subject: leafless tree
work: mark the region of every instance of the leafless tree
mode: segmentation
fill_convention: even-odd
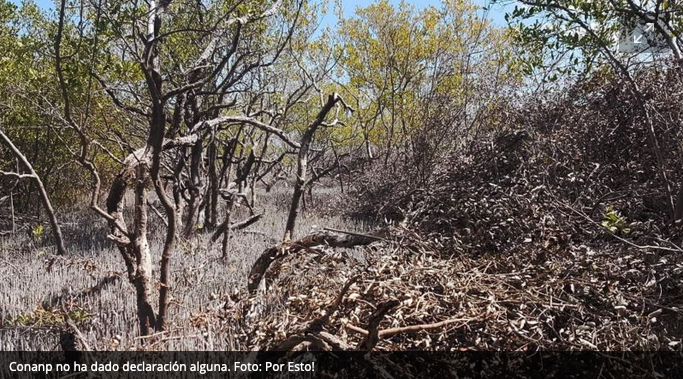
[[[10,150],[12,154],[21,164],[28,173],[0,171],[0,176],[12,176],[21,179],[30,179],[34,181],[38,189],[43,207],[48,217],[55,242],[57,252],[60,256],[66,254],[66,250],[60,226],[56,217],[55,211],[49,198],[42,180],[26,157],[4,132],[0,125],[0,139],[5,146]]]

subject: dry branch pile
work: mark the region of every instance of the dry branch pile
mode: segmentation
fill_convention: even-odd
[[[468,154],[458,153],[437,166],[430,182],[417,189],[403,178],[382,176],[363,180],[355,195],[367,195],[358,209],[381,217],[404,218],[412,233],[405,230],[366,249],[361,258],[326,247],[306,249],[300,254],[286,256],[273,268],[275,279],[257,299],[258,326],[251,340],[260,348],[291,347],[292,336],[316,335],[296,340],[318,348],[368,348],[368,335],[377,332],[379,350],[420,349],[679,349],[683,340],[681,282],[683,270],[680,226],[669,223],[662,184],[657,181],[655,162],[647,143],[647,135],[630,108],[633,100],[622,82],[599,77],[549,101],[528,105],[532,111],[509,117],[514,127],[478,140]],[[679,128],[665,127],[681,113],[666,101],[671,92],[683,89],[674,73],[649,73],[638,79],[648,84],[661,138],[668,151],[677,151],[671,144],[681,139]],[[377,330],[372,330],[371,316],[382,305],[395,301],[399,303],[384,314]],[[669,178],[681,178],[678,156],[672,154],[666,168]],[[338,306],[332,307],[350,278],[355,278]],[[667,92],[660,89],[668,82]]]
[[[683,268],[680,225],[669,223],[645,133],[628,113],[630,99],[619,82],[583,84],[551,102],[533,105],[532,111],[509,119],[515,127],[482,138],[468,154],[456,154],[438,166],[426,186],[391,185],[392,176],[358,181],[362,191],[375,191],[361,210],[388,218],[402,216],[405,223],[366,234],[325,230],[266,249],[252,267],[244,287],[224,296],[211,294],[206,304],[192,309],[189,323],[144,339],[147,349],[160,348],[170,340],[195,338],[211,349],[213,337],[230,339],[230,347],[248,350],[287,350],[310,349],[333,350],[477,350],[488,349],[515,350],[680,350],[683,346]],[[658,120],[682,121],[657,90],[668,77],[649,77]],[[682,139],[679,128],[666,129],[658,123],[664,141],[671,144]],[[670,178],[682,177],[674,155],[666,168]],[[93,289],[107,286],[107,277]],[[683,94],[683,84],[671,88]],[[81,291],[77,299],[96,291]],[[615,106],[606,112],[604,102]]]
[[[547,255],[545,261],[529,260],[519,256],[492,255],[482,258],[442,256],[429,248],[429,243],[410,233],[404,231],[390,242],[382,241],[372,245],[361,254],[324,247],[286,256],[269,269],[275,271],[272,283],[254,297],[236,301],[236,297],[225,298],[219,311],[208,316],[226,320],[245,315],[250,331],[244,335],[246,345],[261,349],[384,350],[422,349],[455,350],[615,349],[619,350],[676,349],[681,345],[681,315],[679,286],[683,264],[675,262],[677,253],[667,252],[635,254],[626,250],[600,253],[585,246]],[[381,307],[387,307],[379,318],[375,316]],[[374,341],[368,336],[376,332]]]

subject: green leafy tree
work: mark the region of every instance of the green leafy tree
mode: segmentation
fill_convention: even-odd
[[[402,156],[425,168],[437,158],[432,153],[443,153],[465,146],[487,122],[491,106],[504,97],[507,89],[519,80],[518,65],[509,46],[509,32],[493,27],[480,8],[467,1],[447,1],[440,7],[427,7],[421,11],[403,2],[396,8],[389,1],[381,0],[367,7],[357,9],[355,17],[341,20],[339,28],[343,45],[343,79],[350,97],[355,98],[357,110],[354,121],[362,128],[368,156],[373,157],[373,147],[379,147],[385,163],[392,157]],[[408,147],[412,154],[394,154],[396,150]]]

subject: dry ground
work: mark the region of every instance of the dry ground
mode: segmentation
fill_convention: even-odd
[[[91,350],[234,350],[275,349],[298,335],[329,335],[326,348],[354,348],[363,342],[371,315],[389,301],[395,305],[381,320],[377,350],[597,350],[679,350],[683,343],[683,262],[677,249],[644,250],[602,238],[586,244],[532,245],[528,248],[483,254],[444,254],[437,240],[426,239],[402,227],[393,227],[389,237],[364,249],[334,249],[323,246],[287,257],[271,265],[268,286],[251,296],[246,292],[247,272],[262,251],[276,243],[283,231],[289,192],[280,190],[263,198],[264,218],[246,230],[234,233],[227,262],[220,261],[220,243],[210,244],[208,234],[180,244],[175,255],[171,328],[167,331],[147,338],[138,338],[134,290],[125,278],[103,286],[102,290],[82,295],[83,290],[96,285],[113,272],[123,272],[123,263],[114,247],[106,241],[105,225],[88,213],[73,214],[65,221],[71,254],[63,258],[40,252],[44,250],[26,238],[0,239],[0,286],[0,349],[41,350],[58,349],[65,311],[78,326]],[[373,227],[326,214],[324,207],[302,212],[297,233],[300,237],[322,227],[365,232]],[[158,256],[161,242],[161,228],[153,228],[151,241]],[[335,197],[333,191],[326,191],[317,204],[327,204],[326,196]]]
[[[143,340],[138,338],[134,289],[125,277],[105,286],[99,294],[75,297],[81,290],[97,285],[102,279],[126,269],[117,249],[106,239],[107,225],[87,210],[62,216],[70,255],[64,258],[51,255],[48,249],[38,246],[23,233],[17,236],[0,238],[0,296],[0,350],[50,350],[57,347],[59,339],[57,326],[62,322],[61,306],[50,309],[50,300],[59,296],[63,299],[72,299],[65,304],[72,319],[78,321],[82,332],[93,349],[113,349],[128,350],[138,348]],[[235,336],[242,331],[225,329],[218,331],[207,330],[199,320],[208,307],[217,305],[210,303],[245,289],[248,270],[262,251],[277,242],[283,233],[290,193],[288,189],[280,189],[269,194],[260,194],[263,219],[245,230],[234,232],[229,248],[229,258],[225,261],[216,258],[221,255],[221,242],[211,243],[209,234],[200,234],[196,240],[179,242],[173,265],[175,282],[171,312],[173,316],[172,326],[160,348],[181,350],[210,349],[248,349]],[[323,226],[349,230],[363,230],[363,225],[336,217],[321,217],[309,212],[302,212],[298,224],[298,234],[302,235]],[[151,213],[150,243],[155,254],[159,257],[163,239],[160,219]],[[316,195],[316,201],[325,201]]]

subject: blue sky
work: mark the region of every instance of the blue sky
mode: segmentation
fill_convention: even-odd
[[[356,8],[366,6],[371,4],[375,1],[369,0],[342,0],[344,15],[348,17],[354,14]],[[506,10],[510,10],[511,6],[503,7],[498,5],[493,7],[489,13],[489,17],[495,24],[500,26],[505,25],[504,15]],[[432,5],[438,6],[441,2],[440,0],[406,0],[406,2],[414,5],[419,8],[421,8]],[[53,8],[54,6],[53,0],[34,0],[41,8]],[[335,23],[336,19],[332,12],[329,12],[323,23],[328,24]],[[488,4],[489,0],[473,0],[475,4],[482,6],[482,7]],[[397,5],[400,3],[400,0],[391,0],[391,2]],[[9,0],[12,2],[19,4],[22,0]]]
[[[366,6],[375,2],[372,0],[341,0],[345,17],[352,16],[357,8]],[[497,5],[493,7],[489,13],[489,18],[497,25],[502,26],[506,24],[504,18],[506,9],[508,12],[515,7],[513,6],[504,6]],[[405,0],[406,2],[419,8],[423,8],[431,5],[438,6],[441,4],[441,0]],[[472,0],[475,4],[483,7],[489,4],[489,0]],[[329,13],[326,17],[330,20],[324,20],[324,23],[333,23],[336,21],[336,17]],[[391,3],[398,5],[402,0],[390,0]]]

